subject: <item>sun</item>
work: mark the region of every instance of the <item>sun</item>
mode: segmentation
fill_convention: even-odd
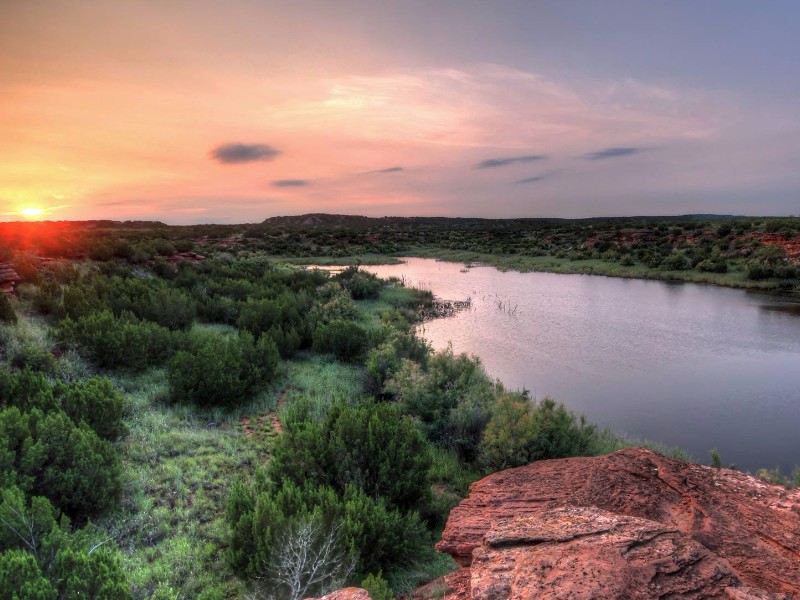
[[[19,213],[23,216],[27,218],[33,218],[38,217],[44,214],[44,210],[40,208],[34,207],[26,207],[19,210]]]

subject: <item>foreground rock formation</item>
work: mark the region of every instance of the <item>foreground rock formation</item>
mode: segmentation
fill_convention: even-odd
[[[0,263],[0,291],[7,293],[11,293],[15,291],[15,286],[20,282],[20,278],[12,266],[12,265],[5,263]]]
[[[320,598],[310,598],[305,600],[371,600],[368,592],[362,588],[348,587],[335,591]]]
[[[445,590],[447,598],[485,600],[525,599],[686,598],[771,599],[800,597],[800,494],[734,471],[678,462],[646,449],[626,449],[607,456],[544,461],[494,474],[472,485],[469,497],[453,510],[437,548],[452,555],[463,568],[417,594],[429,597],[431,589]]]

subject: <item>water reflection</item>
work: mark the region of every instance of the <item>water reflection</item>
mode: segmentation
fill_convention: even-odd
[[[711,448],[718,448],[724,461],[749,469],[778,466],[787,469],[800,462],[800,437],[796,433],[800,411],[800,308],[786,298],[709,286],[574,275],[503,272],[479,265],[462,272],[463,265],[410,258],[406,264],[365,268],[381,276],[404,277],[407,283],[429,289],[440,298],[452,300],[472,299],[472,308],[455,316],[427,323],[422,334],[439,350],[451,342],[455,351],[479,355],[489,373],[513,388],[529,388],[537,397],[552,395],[593,420],[621,432],[687,448],[698,460],[705,461]]]

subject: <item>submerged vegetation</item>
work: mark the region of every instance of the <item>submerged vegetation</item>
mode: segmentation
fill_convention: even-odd
[[[169,227],[154,223],[2,224],[1,260],[12,264],[22,280],[13,296],[0,295],[0,584],[24,598],[158,599],[263,597],[296,598],[321,594],[342,583],[362,583],[381,598],[404,592],[455,568],[451,558],[435,553],[432,546],[452,507],[466,495],[469,484],[489,472],[542,459],[606,453],[632,444],[574,414],[555,400],[506,389],[487,375],[477,359],[449,351],[434,352],[413,332],[416,321],[438,312],[430,293],[405,287],[401,281],[382,281],[354,266],[335,273],[287,266],[286,257],[392,256],[400,252],[430,252],[529,268],[546,260],[573,270],[590,261],[598,268],[711,277],[731,285],[797,286],[794,249],[797,219],[545,221],[379,220],[333,217],[309,224],[284,218],[256,226]]]

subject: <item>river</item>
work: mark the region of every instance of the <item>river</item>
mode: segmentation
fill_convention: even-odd
[[[761,467],[778,467],[787,472],[800,463],[800,318],[797,304],[784,297],[705,285],[563,274],[503,272],[483,265],[467,269],[461,264],[409,258],[405,264],[362,267],[382,277],[400,277],[409,285],[431,290],[439,298],[450,300],[472,299],[472,307],[451,317],[426,322],[418,332],[438,350],[451,344],[455,353],[466,352],[480,358],[488,373],[511,389],[529,389],[535,398],[550,396],[564,402],[568,408],[615,432],[684,448],[699,462],[709,462],[709,450],[718,448],[723,462],[751,472]]]

